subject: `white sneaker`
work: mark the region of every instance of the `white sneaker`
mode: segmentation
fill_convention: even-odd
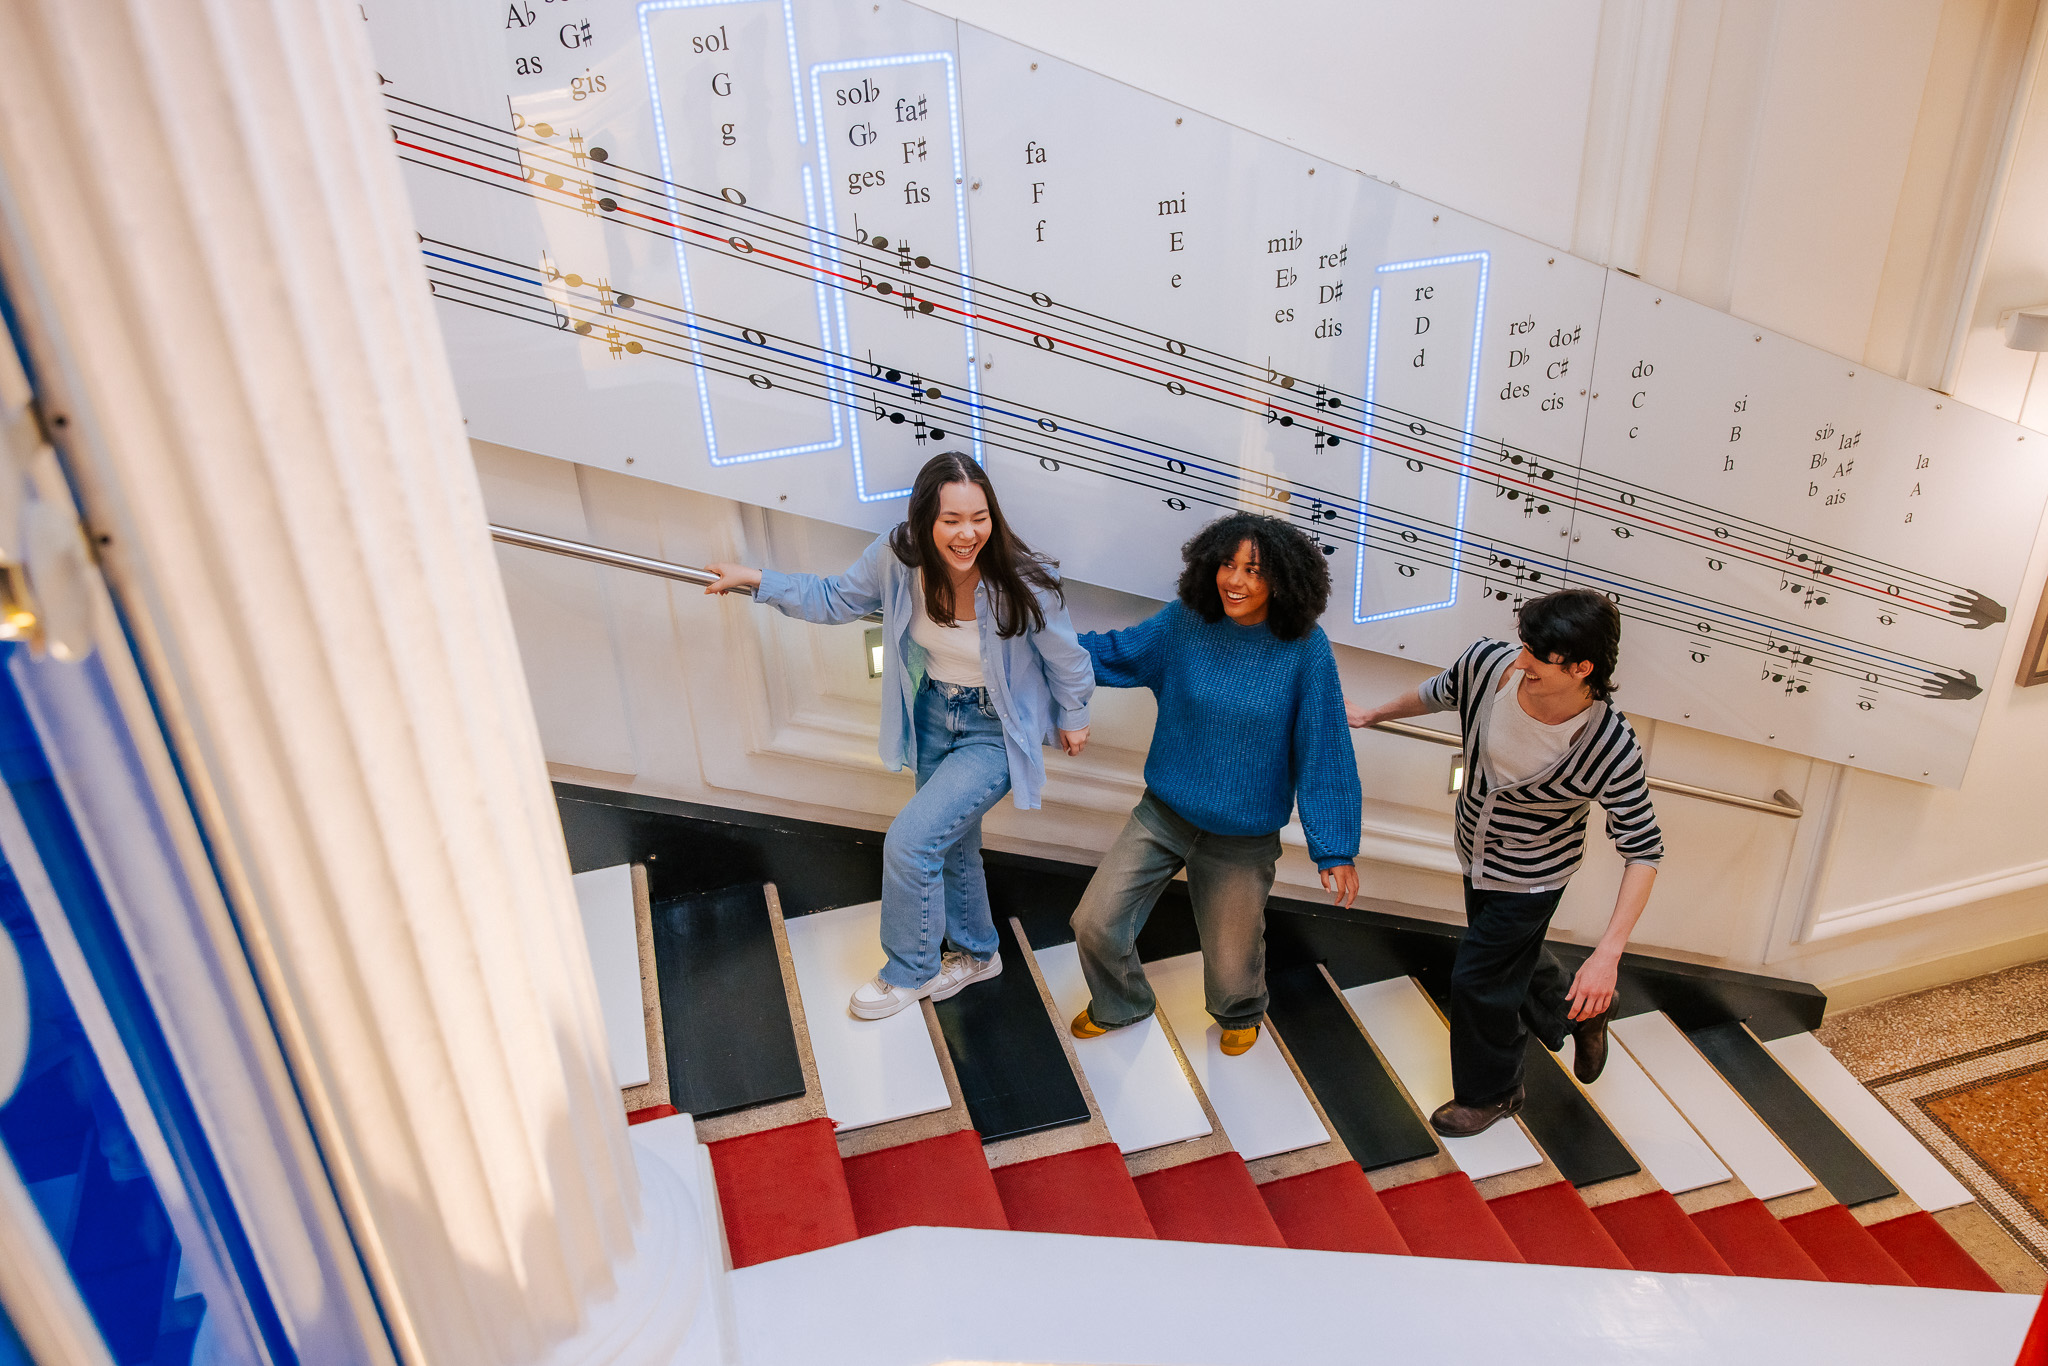
[[[947,952],[942,955],[942,965],[939,973],[927,986],[933,1001],[949,999],[976,981],[1001,975],[1002,965],[999,951],[994,951],[987,960],[978,960],[965,952]]]
[[[877,976],[856,989],[849,1001],[849,1013],[856,1018],[866,1020],[879,1020],[893,1015],[931,994],[933,987],[944,977],[942,973],[918,988],[907,988],[891,985]]]

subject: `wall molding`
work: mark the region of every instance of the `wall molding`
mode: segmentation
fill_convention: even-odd
[[[1880,899],[1820,913],[1806,939],[1809,943],[1880,928],[1931,914],[1983,902],[2048,885],[2048,860],[2042,860],[1991,873],[1983,874],[1891,898]]]

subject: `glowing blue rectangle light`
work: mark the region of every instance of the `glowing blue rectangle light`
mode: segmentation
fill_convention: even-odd
[[[965,181],[955,56],[948,52],[926,52],[816,64],[810,67],[814,114],[820,139],[816,145],[819,167],[825,181],[824,201],[826,246],[835,265],[845,264],[837,248],[838,232],[831,188],[833,183],[824,118],[820,78],[827,74],[936,62],[944,64],[954,165],[959,288],[962,308],[972,455],[976,462],[985,465],[984,430],[979,391],[979,372],[964,187]],[[861,445],[860,422],[851,425],[850,437],[857,498],[864,503],[909,496],[910,488],[870,491]],[[845,291],[841,289],[834,299],[841,352],[851,358],[853,347],[845,309]],[[844,385],[850,401],[855,399],[850,378]]]
[[[1458,592],[1467,506],[1488,280],[1491,253],[1481,251],[1381,264],[1377,273],[1391,273],[1476,262],[1478,273],[1466,408],[1462,425],[1461,451],[1466,468],[1459,473],[1448,594],[1442,601],[1371,613],[1364,611],[1364,571],[1367,548],[1367,525],[1373,515],[1367,500],[1373,451],[1373,432],[1377,424],[1376,392],[1381,292],[1376,286],[1372,294],[1367,374],[1365,389],[1365,438],[1362,443],[1358,547],[1353,622],[1361,624],[1439,610],[1455,605]]]
[[[828,403],[832,434],[830,440],[738,453],[721,453],[700,336],[701,324],[697,316],[684,244],[678,235],[674,248],[708,460],[714,466],[724,466],[839,449],[847,440],[847,426],[839,403]],[[759,2],[755,0],[644,0],[638,11],[644,63],[667,206],[672,217],[680,217],[681,206],[674,194],[675,181],[649,24],[650,14],[663,11]],[[791,0],[781,0],[798,140],[807,141],[807,125],[802,106],[800,72]],[[828,336],[827,286],[821,268],[816,289],[821,352]],[[808,165],[803,168],[803,186],[809,223],[816,224],[813,188]],[[819,241],[814,230],[810,256],[814,268],[820,268]]]

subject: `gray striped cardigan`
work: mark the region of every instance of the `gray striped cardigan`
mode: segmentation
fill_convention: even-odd
[[[1551,889],[1568,880],[1582,862],[1589,804],[1597,800],[1606,812],[1606,832],[1628,864],[1657,865],[1665,851],[1646,784],[1646,763],[1634,732],[1620,712],[1599,701],[1584,714],[1588,722],[1557,765],[1522,782],[1492,787],[1484,754],[1493,696],[1521,649],[1517,644],[1482,638],[1442,673],[1422,684],[1418,693],[1428,711],[1459,710],[1465,741],[1466,775],[1455,810],[1456,844],[1465,871],[1475,889],[1523,892]]]

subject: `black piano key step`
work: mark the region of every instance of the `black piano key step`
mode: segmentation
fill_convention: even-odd
[[[974,1128],[985,1143],[1087,1121],[1089,1108],[1006,916],[996,917],[1004,971],[992,981],[982,982],[934,1006]]]
[[[765,887],[755,884],[657,901],[652,908],[652,929],[667,1059],[670,1101],[678,1110],[701,1118],[804,1094],[805,1084]]]
[[[1364,1169],[1372,1171],[1435,1155],[1438,1146],[1423,1120],[1414,1111],[1321,969],[1311,965],[1268,971],[1268,1016],[1345,1146]]]
[[[1898,1189],[1799,1085],[1741,1022],[1728,1022],[1690,1031],[1688,1037],[1809,1171],[1842,1205],[1854,1206],[1896,1195]]]

